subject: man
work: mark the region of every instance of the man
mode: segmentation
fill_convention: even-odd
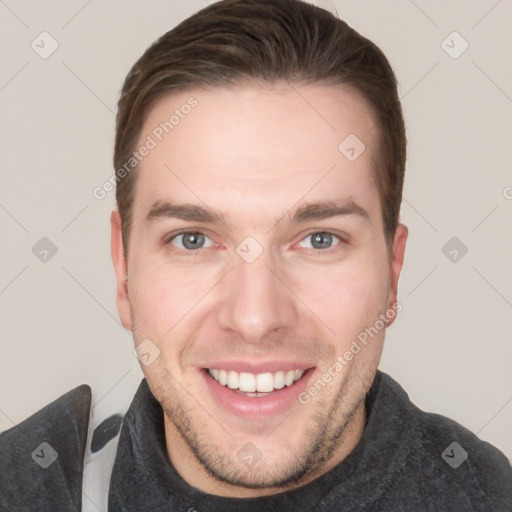
[[[5,510],[81,510],[137,511],[296,510],[512,510],[512,469],[503,454],[450,419],[419,411],[393,379],[378,370],[385,332],[402,308],[396,295],[408,231],[399,221],[406,148],[404,124],[393,71],[379,48],[329,13],[297,0],[225,0],[205,8],[156,41],[133,67],[125,82],[119,103],[114,159],[118,209],[112,213],[112,255],[117,281],[117,305],[123,325],[132,331],[144,378],[126,415],[110,417],[93,432],[87,432],[91,393],[87,385],[76,389],[0,437],[3,469],[0,503]]]

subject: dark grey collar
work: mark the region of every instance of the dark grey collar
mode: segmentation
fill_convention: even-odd
[[[82,476],[84,456],[87,439],[89,415],[91,404],[91,388],[86,385],[81,385],[67,393],[18,425],[0,435],[0,511],[79,512],[82,504]]]

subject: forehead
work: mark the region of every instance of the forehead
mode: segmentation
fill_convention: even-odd
[[[139,163],[134,209],[134,214],[142,215],[157,201],[177,200],[210,205],[218,210],[240,209],[247,208],[262,213],[272,206],[290,208],[307,195],[308,200],[320,199],[359,198],[368,202],[368,209],[372,209],[378,196],[372,174],[376,137],[375,122],[366,102],[353,92],[336,86],[310,85],[280,83],[272,85],[252,84],[235,88],[192,89],[164,97],[155,104],[147,115],[137,146],[152,146]]]

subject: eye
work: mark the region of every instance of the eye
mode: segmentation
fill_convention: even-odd
[[[339,244],[342,240],[337,236],[328,232],[313,232],[306,236],[301,242],[301,244],[305,241],[312,239],[310,245],[306,245],[306,247],[311,248],[317,250],[328,250],[333,248],[333,239],[337,239]],[[298,244],[302,247],[305,246]]]
[[[213,241],[208,237],[202,233],[198,232],[184,232],[176,235],[169,239],[167,242],[177,247],[182,250],[191,251],[207,247],[214,245]],[[205,240],[210,240],[210,244],[205,246]]]

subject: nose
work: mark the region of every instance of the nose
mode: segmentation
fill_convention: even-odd
[[[253,344],[260,344],[264,342],[268,334],[281,329],[286,332],[296,326],[298,321],[297,298],[286,282],[286,273],[278,270],[268,251],[264,250],[262,254],[250,263],[245,260],[237,254],[234,255],[234,268],[223,281],[222,302],[218,315],[218,320],[221,328],[235,331],[245,342]]]

